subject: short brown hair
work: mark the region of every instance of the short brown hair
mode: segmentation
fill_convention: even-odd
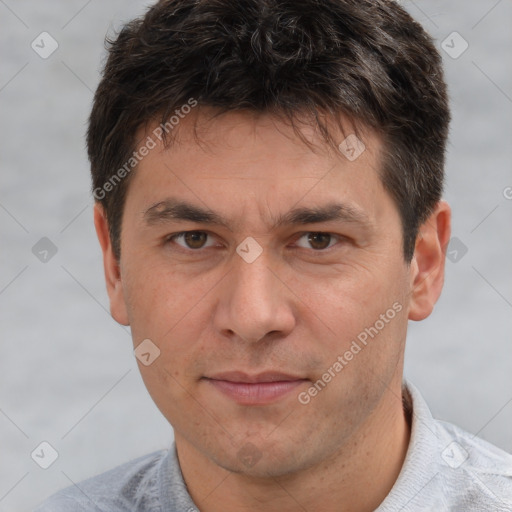
[[[87,139],[94,194],[106,211],[114,253],[119,259],[122,213],[130,176],[126,173],[106,190],[105,186],[131,157],[137,143],[135,139],[137,130],[158,118],[164,122],[192,98],[200,105],[213,107],[222,112],[245,110],[283,115],[292,121],[305,114],[317,125],[327,142],[333,143],[324,120],[326,114],[336,117],[342,115],[375,129],[382,138],[386,149],[380,175],[385,187],[395,201],[402,220],[404,258],[409,262],[413,255],[418,228],[429,216],[442,194],[445,150],[450,115],[440,56],[428,34],[393,0],[161,0],[142,17],[126,24],[115,40],[107,41],[109,55],[96,93],[90,118]]]

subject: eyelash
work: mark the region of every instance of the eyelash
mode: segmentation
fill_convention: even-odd
[[[206,233],[204,234],[210,235],[210,233],[203,231],[196,230],[192,230],[190,231],[185,231],[177,233],[170,235],[165,239],[166,243],[174,242],[177,239],[189,233]],[[193,252],[198,252],[203,249],[205,248],[203,246],[199,249],[193,249],[186,247],[182,246],[178,244],[180,248],[186,251]]]
[[[339,243],[347,240],[347,237],[333,233],[329,232],[317,231],[309,231],[303,232],[295,239],[295,242],[299,241],[302,238],[307,235],[313,234],[326,235],[330,236]],[[165,243],[171,243],[189,233],[203,233],[207,235],[212,236],[211,234],[206,231],[196,230],[189,231],[184,231],[180,232],[170,235],[165,238]],[[188,252],[199,252],[203,250],[214,246],[202,247],[198,249],[194,249],[177,244],[181,250]],[[329,251],[333,246],[338,244],[330,245],[324,249],[316,249],[311,248],[312,251],[316,253],[324,253]],[[299,249],[307,249],[299,246]]]

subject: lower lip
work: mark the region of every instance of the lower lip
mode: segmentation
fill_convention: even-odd
[[[252,383],[234,382],[222,380],[208,379],[206,380],[218,390],[239,404],[244,405],[265,405],[276,401],[286,396],[300,385],[307,381],[304,379],[300,380]]]

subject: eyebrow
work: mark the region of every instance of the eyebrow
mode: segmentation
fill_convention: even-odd
[[[180,200],[168,198],[151,206],[143,212],[143,217],[147,225],[151,226],[174,221],[188,221],[203,224],[222,226],[232,231],[229,221],[211,210]],[[364,227],[368,227],[371,223],[367,215],[360,210],[342,203],[331,202],[325,205],[310,208],[306,207],[295,208],[277,218],[274,222],[272,230],[287,225],[301,225],[333,221],[337,221],[360,224]]]

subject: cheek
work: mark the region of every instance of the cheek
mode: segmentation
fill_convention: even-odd
[[[148,338],[164,341],[185,320],[192,316],[197,316],[197,311],[201,309],[201,302],[212,286],[208,279],[194,279],[175,269],[170,269],[168,265],[152,265],[150,260],[126,267],[126,278],[123,284],[126,302],[131,325],[134,342],[141,339]],[[186,322],[190,325],[190,321]]]
[[[406,280],[402,272],[395,269],[379,269],[376,265],[372,268],[343,269],[338,272],[320,278],[312,276],[305,276],[293,277],[289,282],[289,286],[296,297],[301,299],[296,303],[302,308],[302,314],[310,318],[315,318],[327,328],[335,337],[340,336],[345,339],[358,334],[361,330],[374,324],[395,302],[399,302],[405,309],[404,300],[406,289]]]
[[[316,378],[329,383],[330,392],[324,393],[318,404],[324,400],[333,406],[342,397],[349,403],[354,396],[368,396],[371,402],[376,400],[374,395],[381,382],[389,382],[396,369],[402,355],[407,326],[406,303],[406,278],[402,270],[397,266],[392,269],[383,269],[379,272],[369,272],[361,270],[355,276],[347,274],[343,279],[326,279],[322,281],[297,279],[295,283],[297,296],[301,298],[303,305],[300,313],[310,334],[321,341],[312,349],[321,361],[321,366],[317,368]]]

